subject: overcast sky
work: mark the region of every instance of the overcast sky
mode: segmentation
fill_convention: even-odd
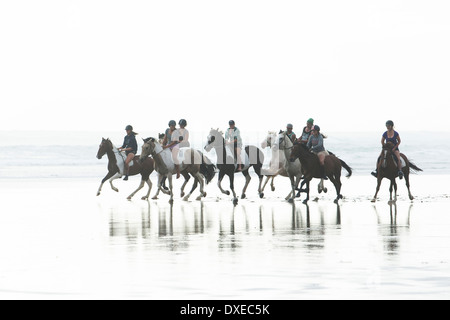
[[[393,119],[398,130],[449,130],[447,115],[450,104],[450,1],[379,0],[375,1],[313,1],[215,0],[93,1],[23,1],[0,1],[0,104],[2,111],[2,130],[122,130],[129,123],[138,130],[163,130],[170,119],[186,118],[192,131],[203,131],[213,127],[227,128],[228,120],[234,119],[241,130],[277,130],[290,121],[299,129],[310,116],[327,131],[382,131],[386,120]]]

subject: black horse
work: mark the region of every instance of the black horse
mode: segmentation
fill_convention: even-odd
[[[218,185],[221,192],[227,195],[230,195],[230,191],[223,190],[221,183],[225,175],[229,176],[230,182],[230,188],[233,194],[233,203],[237,206],[238,199],[234,190],[234,176],[236,169],[235,157],[232,152],[228,151],[227,150],[226,144],[222,134],[219,130],[211,129],[210,135],[208,137],[208,144],[204,147],[207,152],[214,148],[217,155],[217,167],[219,170],[219,180]],[[245,151],[249,159],[249,164],[242,164],[243,168],[242,172],[246,179],[246,183],[242,192],[241,199],[246,199],[246,191],[251,179],[249,172],[249,168],[253,167],[255,172],[259,178],[259,186],[258,191],[260,198],[263,198],[262,187],[263,177],[261,171],[264,161],[264,155],[260,149],[254,146],[246,146]]]

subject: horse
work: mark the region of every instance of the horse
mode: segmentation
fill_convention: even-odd
[[[382,180],[385,178],[389,179],[391,181],[390,190],[390,203],[392,203],[392,197],[393,189],[395,189],[395,195],[394,202],[398,201],[397,200],[397,187],[396,178],[399,177],[398,162],[395,156],[395,162],[394,159],[394,154],[393,152],[394,144],[388,141],[383,147],[382,152],[383,156],[381,156],[377,165],[378,170],[377,181],[378,179],[377,185],[376,192],[372,202],[376,202],[378,193],[379,192]],[[410,188],[409,176],[411,171],[412,170],[416,172],[423,171],[413,163],[409,161],[407,157],[404,154],[400,153],[400,155],[404,163],[402,170],[405,179],[409,197],[410,201],[415,200],[411,193]]]
[[[165,149],[159,144],[155,138],[148,138],[143,140],[145,144],[142,146],[141,161],[151,155],[155,162],[155,169],[158,173],[158,189],[157,193],[153,198],[154,200],[158,199],[159,191],[170,195],[169,203],[173,203],[173,191],[172,176],[176,171],[175,166],[170,149]],[[184,201],[188,201],[193,192],[196,188],[198,184],[194,184],[193,188],[189,194],[185,196],[184,189],[190,178],[190,174],[200,185],[200,196],[196,199],[199,200],[207,195],[204,191],[204,177],[201,172],[202,167],[202,163],[206,169],[203,174],[207,176],[207,181],[210,181],[214,176],[215,171],[213,166],[211,163],[205,164],[203,153],[190,148],[180,148],[179,157],[181,175],[186,179],[182,186],[181,195]],[[166,191],[162,186],[163,177],[167,177],[169,181],[169,191]]]
[[[218,186],[222,193],[230,196],[230,192],[223,190],[221,183],[225,175],[229,176],[230,182],[230,188],[233,194],[233,201],[234,205],[238,205],[238,199],[234,190],[234,177],[237,167],[233,151],[226,147],[225,139],[223,137],[223,133],[218,130],[211,129],[210,133],[207,138],[207,144],[204,149],[209,152],[214,148],[217,155],[217,167],[219,170],[219,177]],[[250,182],[251,178],[249,174],[249,170],[252,166],[255,172],[258,176],[259,180],[259,186],[258,191],[260,198],[264,197],[261,187],[263,178],[261,171],[264,161],[264,155],[260,149],[255,146],[245,146],[245,153],[240,154],[247,159],[242,159],[243,168],[242,169],[242,173],[246,179],[246,183],[242,191],[241,199],[246,199],[246,191]]]
[[[125,156],[112,144],[111,140],[102,138],[97,155],[97,159],[101,159],[106,153],[108,157],[108,173],[102,181],[97,193],[97,197],[101,194],[102,186],[108,179],[112,189],[117,192],[120,191],[113,186],[113,181],[120,178],[124,175]],[[148,200],[152,188],[152,184],[150,178],[151,173],[154,171],[154,163],[153,159],[147,159],[144,161],[139,161],[141,157],[137,156],[134,159],[132,164],[129,169],[129,175],[133,176],[141,173],[141,183],[137,190],[126,199],[131,200],[136,193],[144,187],[145,183],[147,183],[149,187],[147,195],[141,198],[144,200]]]
[[[286,135],[281,141],[279,135],[284,132],[281,130],[278,134],[274,131],[269,131],[266,138],[261,145],[263,149],[267,147],[271,148],[272,155],[272,159],[270,163],[270,168],[264,172],[267,177],[266,181],[262,188],[262,192],[264,192],[265,187],[270,179],[272,179],[271,184],[272,191],[275,191],[274,180],[276,176],[280,175],[284,177],[289,177],[286,167],[291,163],[287,160],[291,154],[287,157],[288,150],[292,148],[288,141],[288,148],[280,149],[281,142],[286,139]],[[328,190],[324,186],[324,182],[322,178],[318,186],[318,192],[320,193],[325,192],[326,194]],[[300,198],[300,193],[305,190],[300,189],[299,193],[295,196]],[[291,198],[291,193],[285,198],[288,200]],[[305,182],[302,182],[301,186],[302,188]],[[298,161],[300,168],[302,164]],[[299,190],[297,187],[296,190]]]
[[[306,205],[309,200],[309,193],[310,189],[309,187],[310,181],[314,178],[323,179],[323,171],[320,164],[319,158],[315,154],[311,153],[305,145],[298,143],[296,143],[292,149],[290,157],[290,161],[294,161],[299,158],[304,170],[305,178],[304,178],[307,185],[306,194],[307,192],[307,198],[302,202]],[[339,200],[344,197],[340,194],[342,184],[340,180],[342,167],[346,169],[348,173],[347,178],[350,178],[352,174],[352,170],[345,162],[334,155],[331,154],[325,157],[325,174],[336,188],[337,196],[334,203],[338,204]]]
[[[264,195],[264,190],[270,179],[271,181],[271,190],[275,192],[275,188],[274,181],[275,177],[279,175],[286,177],[288,176],[283,164],[285,159],[284,156],[284,152],[279,149],[277,138],[278,134],[274,131],[269,131],[267,136],[265,140],[261,144],[262,150],[268,147],[271,148],[271,160],[268,169],[262,168],[262,174],[266,175],[266,180],[263,185],[261,190]]]

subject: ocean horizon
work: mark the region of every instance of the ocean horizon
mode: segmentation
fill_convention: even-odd
[[[99,161],[96,157],[97,151],[102,138],[110,138],[116,146],[121,146],[125,134],[119,131],[114,132],[48,131],[0,131],[0,147],[3,151],[0,155],[0,179],[82,178],[101,178],[106,174],[107,157]],[[450,174],[450,149],[445,147],[450,139],[450,132],[401,132],[402,143],[399,150],[424,171],[424,175]],[[326,148],[348,163],[353,169],[355,175],[370,175],[371,171],[375,169],[375,163],[381,150],[380,143],[382,132],[324,132],[328,137],[325,141]],[[242,130],[242,136],[245,144],[261,146],[261,142],[266,138],[268,131],[255,132]],[[192,131],[190,137],[191,147],[203,151],[209,132],[198,132]],[[138,137],[139,153],[142,145],[141,138],[158,137],[158,132],[141,132]],[[269,166],[271,155],[271,149],[267,148],[263,150],[265,157],[265,166]],[[216,161],[215,152],[205,153],[214,163]]]

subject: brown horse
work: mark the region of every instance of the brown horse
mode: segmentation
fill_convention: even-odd
[[[306,190],[307,196],[303,203],[306,204],[309,200],[309,193],[310,189],[309,187],[310,181],[314,178],[323,179],[323,171],[320,164],[319,158],[315,154],[311,153],[307,147],[303,144],[296,143],[293,148],[290,158],[290,161],[294,161],[299,157],[304,173],[304,179],[307,186]],[[340,180],[342,167],[344,167],[348,172],[348,179],[352,174],[352,169],[342,160],[333,155],[330,155],[325,157],[325,174],[335,186],[337,194],[337,197],[334,202],[337,203],[344,197],[340,193],[342,185]]]
[[[379,160],[377,166],[378,170],[378,174],[377,176],[378,182],[375,195],[372,202],[376,202],[378,193],[379,192],[382,180],[385,178],[389,179],[391,181],[390,190],[390,202],[394,201],[392,195],[394,189],[395,193],[394,203],[397,199],[397,187],[396,178],[399,177],[398,161],[394,156],[393,150],[394,146],[390,141],[384,145],[382,155]],[[404,154],[400,153],[400,155],[404,161],[405,164],[402,170],[406,183],[410,200],[413,200],[415,198],[411,195],[409,177],[411,169],[417,172],[419,171],[424,171],[408,160],[408,158]]]
[[[121,178],[124,173],[125,156],[115,147],[109,139],[105,139],[103,138],[96,157],[100,160],[106,153],[108,157],[108,173],[102,181],[97,194],[99,197],[103,185],[108,179],[112,189],[117,192],[120,191],[113,185],[112,181]],[[139,161],[140,157],[136,156],[133,161],[133,165],[129,169],[129,175],[132,176],[141,174],[141,183],[137,190],[126,199],[131,200],[136,193],[144,187],[145,183],[147,183],[149,187],[148,194],[141,199],[146,200],[149,198],[152,186],[150,179],[150,175],[154,170],[154,163],[153,159],[149,158],[142,162]]]

